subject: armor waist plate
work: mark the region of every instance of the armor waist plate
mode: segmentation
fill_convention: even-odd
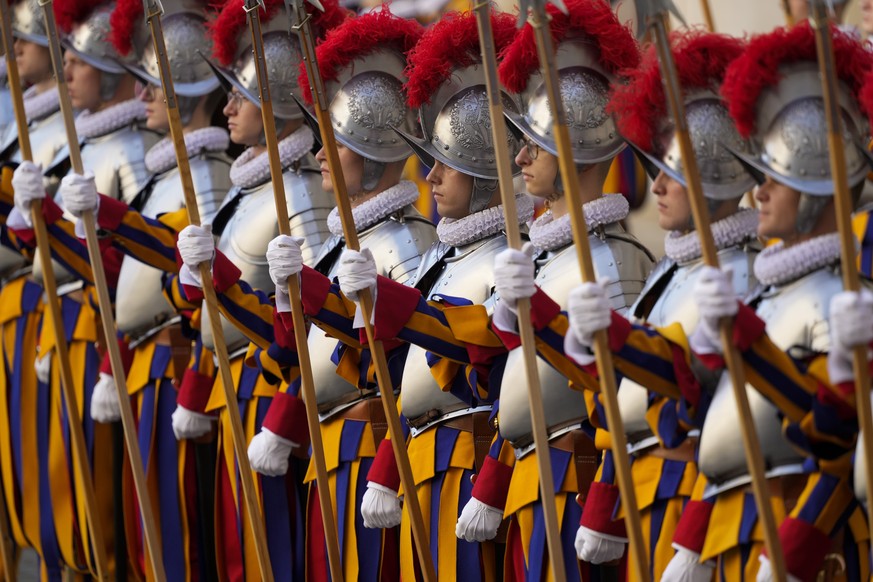
[[[66,141],[63,118],[59,110],[41,119],[29,123],[29,135],[31,144],[33,163],[41,164],[43,168],[48,168],[56,156],[65,146]],[[20,150],[18,146],[18,136],[17,127],[14,123],[7,129],[3,143],[0,147],[0,157],[6,161],[18,162],[22,161]]]
[[[416,271],[424,253],[436,240],[436,234],[434,226],[416,210],[410,206],[360,233],[359,240],[361,248],[371,249],[380,274],[404,284]],[[336,373],[336,365],[332,362],[330,357],[337,345],[337,340],[326,336],[322,330],[314,327],[309,332],[309,347],[312,357],[313,376],[318,404],[326,404],[338,400],[351,392],[358,391],[356,387],[347,382]],[[335,278],[338,267],[336,260],[328,269],[328,277]]]
[[[175,316],[175,311],[164,298],[162,292],[163,272],[125,254],[122,264],[116,294],[117,325],[119,329],[135,338]],[[229,176],[230,159],[222,154],[210,154],[190,158],[191,173],[202,221],[210,224],[221,200],[231,186]],[[178,168],[173,168],[156,179],[147,195],[141,211],[144,216],[154,218],[164,213],[174,212],[184,207],[184,197],[181,189]]]
[[[698,314],[692,291],[703,266],[702,260],[679,264],[664,258],[656,267],[642,293],[629,312],[636,317],[654,326],[662,326],[677,322],[690,333],[697,325]],[[618,393],[619,406],[628,439],[629,452],[635,452],[656,444],[657,440],[646,419],[648,404],[648,394],[644,387],[628,378],[623,378]],[[739,297],[744,297],[755,284],[752,266],[756,253],[748,251],[745,247],[732,247],[719,252],[719,264],[733,268],[734,287]],[[669,281],[660,280],[664,277],[669,277]]]
[[[436,294],[467,299],[475,304],[485,303],[492,295],[494,284],[493,266],[495,255],[507,247],[506,238],[502,235],[497,235],[455,250],[456,254],[445,259],[444,265],[428,293],[430,299]],[[408,418],[414,418],[422,415],[431,410],[441,410],[464,402],[449,392],[444,392],[431,375],[426,357],[426,351],[418,346],[411,345],[407,356],[401,384],[403,397],[402,406],[404,415]],[[438,251],[442,244],[437,244],[428,251],[428,256]],[[426,256],[422,261],[422,266],[431,263]],[[422,279],[416,275],[416,280]]]
[[[214,233],[219,237],[217,246],[241,271],[241,278],[254,288],[271,293],[274,287],[268,271],[268,265],[265,255],[269,242],[279,234],[272,184],[268,181],[256,187],[244,190],[234,189],[228,195],[223,204],[231,204],[234,197],[239,197],[239,203],[221,232]],[[303,253],[304,261],[310,265],[329,234],[326,224],[327,217],[334,204],[332,195],[321,190],[321,175],[308,170],[300,171],[286,170],[283,174],[292,235],[304,237]],[[222,316],[222,325],[228,349],[232,350],[246,345],[248,341],[238,329]],[[204,310],[201,330],[203,343],[209,348],[213,348],[214,342],[207,314]]]
[[[828,314],[830,298],[842,289],[841,277],[832,269],[819,269],[787,285],[767,290],[757,308],[757,314],[766,322],[769,338],[781,349],[795,348],[809,352],[825,352],[829,349]],[[741,439],[737,438],[738,417],[734,395],[726,374],[718,385],[701,433],[699,448],[699,467],[710,483],[707,495],[750,483]],[[747,392],[765,463],[768,477],[802,472],[803,457],[782,435],[782,426],[778,410],[753,388],[746,386]]]
[[[653,266],[652,258],[636,239],[627,233],[617,223],[606,227],[602,236],[588,236],[597,277],[608,277],[612,280],[607,292],[613,308],[624,314],[640,293]],[[500,414],[499,429],[504,438],[514,443],[528,438],[531,433],[528,396],[521,349],[517,348],[508,355],[500,391]],[[547,426],[552,427],[587,418],[583,394],[570,388],[567,379],[556,371],[543,360],[538,358],[538,367],[542,388]],[[547,254],[542,261],[536,279],[538,286],[563,307],[567,306],[568,293],[581,282],[575,247],[571,246]]]

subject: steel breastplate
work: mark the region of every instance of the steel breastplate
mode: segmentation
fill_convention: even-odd
[[[213,233],[220,237],[216,245],[241,272],[241,279],[247,282],[252,288],[265,290],[269,295],[274,288],[269,272],[265,255],[269,242],[279,234],[272,184],[268,181],[258,186],[246,190],[235,189],[231,191],[222,206],[221,215],[225,204],[235,205],[221,231]],[[321,176],[311,171],[284,171],[283,176],[292,235],[304,237],[303,256],[305,264],[311,264],[329,234],[326,224],[327,216],[334,205],[332,196],[321,189]],[[243,347],[249,342],[242,333],[223,316],[222,326],[229,351]],[[208,315],[204,310],[201,331],[204,345],[211,348],[215,345]]]
[[[5,276],[6,273],[12,272],[22,268],[28,264],[28,261],[19,253],[0,244],[0,277]]]
[[[360,246],[372,252],[380,274],[405,284],[416,271],[423,255],[437,238],[434,226],[410,206],[359,233]],[[308,334],[317,403],[323,405],[337,401],[356,391],[357,387],[347,382],[336,373],[336,366],[330,358],[337,346],[337,340],[329,337],[314,325]],[[320,265],[332,280],[336,275],[339,261],[334,261],[332,265]]]
[[[176,316],[176,312],[164,298],[162,292],[164,272],[125,254],[122,262],[116,294],[117,325],[120,330],[135,338]],[[230,159],[223,155],[206,155],[191,158],[191,173],[203,223],[210,223],[222,198],[231,186],[229,176]],[[142,193],[144,201],[141,211],[144,216],[155,218],[165,213],[174,212],[184,207],[184,199],[180,184],[178,168],[173,168],[154,180],[148,192]]]
[[[768,337],[781,349],[793,348],[809,352],[826,352],[829,348],[828,325],[828,310],[831,297],[842,290],[841,279],[835,269],[819,269],[787,285],[767,290],[757,307],[757,315],[766,322]],[[699,447],[699,467],[710,483],[705,494],[714,494],[750,483],[742,442],[737,436],[737,428],[740,426],[733,391],[726,373],[719,382],[703,426]],[[802,473],[804,457],[782,436],[782,423],[777,409],[751,386],[746,386],[750,407],[760,443],[768,478],[782,475]]]
[[[494,281],[493,265],[495,255],[507,247],[506,238],[502,234],[456,249],[452,256],[442,259],[442,266],[434,281],[427,296],[441,295],[463,298],[475,304],[482,304],[489,300],[493,293]],[[426,350],[416,345],[410,345],[405,364],[401,385],[403,397],[402,402],[403,413],[408,418],[416,418],[432,410],[443,410],[464,402],[449,392],[443,391],[432,376],[427,361]],[[440,245],[435,245],[427,254],[438,254]],[[431,262],[425,256],[423,264]]]
[[[598,277],[609,277],[612,281],[607,292],[613,309],[624,313],[641,292],[653,264],[651,256],[634,238],[617,225],[609,225],[605,230],[606,236],[589,236],[594,267]],[[500,390],[500,414],[499,429],[504,438],[514,443],[529,439],[531,432],[530,416],[524,366],[521,348],[516,348],[508,354]],[[537,362],[542,389],[547,426],[554,427],[582,421],[588,417],[583,394],[570,388],[567,378],[557,372],[542,359],[538,357]],[[565,309],[569,293],[581,280],[575,248],[571,245],[547,254],[540,262],[541,266],[536,277],[537,285]]]
[[[644,290],[630,311],[633,316],[654,326],[668,325],[677,322],[690,333],[697,325],[699,315],[693,296],[693,288],[702,270],[703,264],[701,260],[679,264],[665,258],[655,268]],[[622,378],[618,395],[619,406],[628,439],[628,452],[636,452],[658,444],[658,438],[654,435],[646,418],[648,407],[648,392],[643,386],[628,378]],[[753,271],[753,262],[756,254],[745,247],[732,247],[719,252],[720,265],[732,267],[734,274],[734,287],[739,297],[744,297],[756,283]]]
[[[96,188],[99,193],[130,203],[136,195],[147,183],[149,176],[144,163],[145,154],[161,137],[156,133],[131,125],[92,139],[85,140],[81,146],[82,167],[94,173]],[[71,281],[76,277],[56,261],[52,259],[52,267],[59,285]],[[43,264],[38,254],[34,259],[33,277],[42,284]],[[59,158],[66,159],[68,155],[68,148],[64,147],[55,157],[53,164],[59,163]],[[63,208],[63,202],[56,196],[56,201]],[[65,213],[66,218],[76,221],[71,215]]]
[[[63,149],[66,142],[63,118],[59,110],[29,124],[29,136],[31,145],[33,162],[47,168],[59,152]],[[0,157],[5,160],[18,163],[22,161],[21,154],[18,144],[18,136],[17,127],[14,123],[8,129],[3,143],[0,147]]]

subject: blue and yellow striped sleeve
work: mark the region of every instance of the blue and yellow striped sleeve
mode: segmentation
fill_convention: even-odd
[[[172,273],[177,272],[179,267],[176,258],[176,241],[177,233],[188,224],[187,211],[183,209],[162,215],[159,219],[147,218],[124,203],[107,196],[101,195],[98,213],[98,223],[101,229],[109,232],[113,240],[125,253],[142,262],[160,270]]]

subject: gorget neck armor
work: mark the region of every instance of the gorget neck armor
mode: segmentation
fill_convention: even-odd
[[[758,217],[758,211],[754,209],[743,209],[727,217],[711,224],[711,229],[715,245],[718,250],[729,248],[755,239],[757,235]],[[671,231],[665,236],[665,253],[668,258],[680,264],[696,260],[702,256],[699,236],[696,231],[689,232]]]
[[[573,239],[570,217],[569,213],[562,217],[555,219],[551,212],[547,212],[533,223],[530,229],[530,240],[537,249],[547,251],[557,249],[571,243]],[[601,198],[585,203],[583,207],[587,227],[589,232],[597,227],[620,221],[627,217],[629,210],[629,205],[625,197],[620,194],[605,194]]]
[[[75,119],[76,132],[80,139],[87,139],[99,137],[113,132],[124,127],[129,126],[138,121],[146,119],[145,104],[137,99],[131,99],[117,104],[97,112],[84,111]]]
[[[755,275],[759,282],[768,286],[779,286],[787,284],[823,267],[838,263],[840,259],[839,233],[830,233],[787,247],[780,242],[763,250],[756,259],[754,265]]]
[[[353,208],[352,212],[357,232],[361,232],[386,217],[417,201],[420,194],[417,186],[414,182],[404,180],[378,194],[373,198]],[[332,234],[343,237],[343,230],[338,208],[334,208],[329,215],[327,221],[328,227]]]
[[[184,141],[188,157],[193,157],[205,152],[223,152],[229,147],[229,135],[225,129],[216,127],[208,127],[189,132],[184,134]],[[171,137],[165,137],[148,150],[145,157],[145,164],[148,171],[154,174],[160,174],[176,167],[175,148]]]
[[[23,95],[26,118],[29,123],[43,119],[49,115],[60,109],[58,93],[56,88],[52,88],[41,93],[37,93],[35,87],[30,87],[25,91]]]
[[[233,184],[241,188],[252,188],[261,184],[270,179],[269,155],[267,151],[256,154],[254,148],[248,148],[233,163],[230,170],[230,177]],[[311,129],[304,124],[290,135],[280,141],[278,145],[280,161],[283,168],[287,168],[305,156],[312,149],[314,142],[314,137]]]
[[[454,247],[460,247],[484,239],[505,230],[505,220],[503,208],[503,204],[468,215],[460,219],[442,218],[437,226],[437,234],[441,242]],[[525,224],[533,217],[534,207],[532,199],[525,194],[516,194],[517,215],[519,224]]]

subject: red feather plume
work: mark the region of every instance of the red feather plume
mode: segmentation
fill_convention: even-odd
[[[95,2],[88,0],[54,0],[53,3],[57,26],[64,32],[70,32],[76,24],[85,20],[97,6],[101,6],[105,2]]]
[[[613,89],[607,111],[615,115],[618,128],[621,135],[646,151],[654,151],[654,142],[659,124],[668,114],[656,47],[652,46],[646,52],[639,67],[622,73],[628,80],[627,84],[617,84]],[[728,66],[742,53],[745,45],[741,39],[697,30],[671,34],[672,50],[680,83],[684,91],[711,88],[716,92]]]
[[[726,72],[721,92],[742,136],[747,137],[755,131],[757,102],[761,92],[766,88],[779,82],[781,75],[778,69],[780,65],[800,61],[816,62],[817,58],[814,30],[805,22],[788,29],[782,28],[752,38],[743,54],[733,62]],[[866,51],[860,41],[836,28],[832,28],[833,49],[837,75],[857,97],[866,74],[873,69],[873,53]]]
[[[609,3],[602,0],[565,0],[569,14],[565,14],[551,4],[546,7],[551,19],[550,28],[553,40],[557,47],[571,32],[578,32],[586,35],[593,40],[601,64],[610,74],[618,74],[621,70],[636,67],[640,59],[638,43],[630,29],[619,22]],[[539,62],[533,29],[528,23],[520,32],[515,40],[505,52],[503,60],[499,68],[500,81],[510,92],[517,93],[523,92],[530,77],[539,66]]]
[[[217,11],[217,16],[209,22],[209,32],[213,41],[213,55],[222,66],[231,66],[236,56],[241,36],[247,25],[246,13],[243,9],[244,0],[229,0],[214,4],[213,8]],[[337,26],[349,16],[349,12],[339,6],[338,0],[322,0],[323,13],[306,3],[307,9],[311,15],[314,34],[318,37],[322,36],[325,31]],[[264,4],[265,8],[260,10],[261,21],[267,21],[273,18],[280,9],[284,10],[284,2],[280,0],[265,0]]]
[[[466,67],[481,61],[479,34],[475,15],[471,12],[447,14],[425,32],[419,41],[408,55],[406,91],[409,107],[417,108],[428,102],[439,86],[448,79],[454,69]],[[516,36],[515,18],[508,13],[492,12],[491,19],[494,37],[495,49],[499,55],[512,41]]]
[[[341,70],[353,61],[377,50],[385,48],[392,48],[404,54],[411,50],[420,38],[424,29],[418,22],[401,18],[391,14],[389,10],[383,8],[346,21],[339,26],[328,32],[323,41],[316,49],[316,56],[321,76],[326,83],[337,79]],[[304,63],[301,63],[298,81],[305,101],[311,103],[312,99],[309,81]]]
[[[110,17],[110,24],[111,28],[109,36],[109,40],[121,56],[125,56],[129,54],[132,48],[132,44],[135,33],[137,27],[139,27],[144,16],[142,0],[117,0],[116,5]]]

